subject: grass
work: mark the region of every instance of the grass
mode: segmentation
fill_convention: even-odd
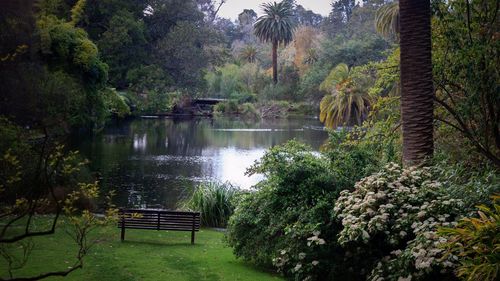
[[[202,212],[201,213],[201,222],[203,226],[218,227],[225,227],[229,218],[234,210],[233,201],[235,196],[238,194],[239,190],[231,185],[230,183],[208,182],[206,183],[201,183],[197,186],[195,188],[192,195],[185,201],[181,203],[181,209],[188,209]]]
[[[43,280],[80,280],[84,281],[93,280],[105,281],[160,280],[190,281],[207,280],[219,281],[226,280],[283,280],[278,276],[269,272],[265,272],[241,260],[235,258],[231,249],[223,243],[223,233],[208,229],[203,229],[196,233],[196,240],[195,245],[190,245],[190,232],[183,232],[140,230],[126,230],[125,242],[120,242],[119,229],[109,226],[96,229],[93,235],[101,240],[92,247],[85,260],[84,268],[75,271],[65,278],[57,277]],[[59,231],[50,237],[34,238],[36,246],[28,263],[24,269],[14,272],[18,277],[30,275],[49,270],[63,270],[73,263],[72,257],[76,254],[70,237],[63,231]],[[5,264],[0,263],[0,277],[6,277]]]

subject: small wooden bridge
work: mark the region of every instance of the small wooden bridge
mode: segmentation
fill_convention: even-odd
[[[197,99],[193,99],[191,103],[193,106],[198,105],[202,106],[205,105],[213,105],[218,104],[218,103],[227,101],[227,99],[215,98],[199,98]]]

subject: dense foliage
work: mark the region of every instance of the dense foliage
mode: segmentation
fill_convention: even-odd
[[[460,264],[457,269],[457,276],[469,280],[495,280],[499,277],[500,263],[500,212],[499,197],[497,194],[492,196],[493,206],[482,205],[478,206],[478,217],[466,218],[462,219],[455,228],[442,228],[438,230],[438,234],[448,238],[448,242],[444,245],[446,250],[445,254],[447,257],[455,255],[460,258]]]
[[[262,159],[249,169],[248,173],[263,173],[267,179],[258,184],[255,191],[242,196],[236,207],[235,213],[230,219],[227,236],[229,243],[234,249],[236,255],[265,266],[275,266],[287,276],[294,276],[301,280],[308,277],[318,281],[334,274],[342,274],[349,276],[358,274],[348,270],[350,266],[344,263],[345,252],[335,240],[339,226],[332,217],[332,206],[340,191],[353,185],[356,180],[372,171],[377,163],[368,152],[355,147],[343,147],[321,155],[314,154],[306,145],[291,141],[285,145],[276,147],[268,151]]]
[[[500,111],[499,79],[500,80],[498,52],[500,45],[498,38],[498,1],[483,0],[481,1],[435,1],[434,5],[433,36],[433,62],[436,90],[436,102],[440,109],[436,113],[436,119],[444,123],[457,134],[461,135],[462,143],[481,154],[495,164],[500,167],[500,127],[498,118]]]
[[[0,68],[1,76],[4,77],[0,90],[2,94],[0,114],[13,118],[21,124],[29,126],[41,126],[54,131],[61,129],[67,131],[73,127],[97,128],[103,125],[104,120],[110,114],[105,105],[106,99],[114,96],[101,94],[106,86],[108,66],[100,59],[97,47],[88,37],[87,33],[82,29],[76,26],[80,19],[81,15],[75,12],[70,20],[62,19],[42,8],[39,14],[27,13],[20,17],[16,14],[20,8],[30,10],[30,1],[8,4],[2,11],[2,20],[0,28],[5,36],[2,41]],[[81,5],[85,1],[79,1],[75,6]]]

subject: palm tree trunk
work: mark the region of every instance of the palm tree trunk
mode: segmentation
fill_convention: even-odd
[[[272,51],[272,55],[273,73],[273,80],[275,84],[278,82],[277,69],[277,50],[278,44],[277,42],[273,42]]]
[[[434,95],[432,77],[430,4],[430,0],[399,0],[400,12],[400,38],[401,82],[402,96],[401,101],[401,105],[403,140],[403,162],[407,165],[414,165],[422,163],[423,160],[432,157],[433,151],[433,111]]]

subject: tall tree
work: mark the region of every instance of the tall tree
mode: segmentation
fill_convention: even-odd
[[[331,10],[329,15],[325,22],[324,28],[332,35],[337,35],[343,33],[342,31],[344,30],[350,19],[355,6],[356,6],[356,0],[335,0],[331,2]]]
[[[401,105],[403,140],[403,161],[408,165],[418,164],[433,154],[433,109],[434,95],[432,77],[431,44],[430,0],[399,0],[400,12],[401,85],[402,89]]]
[[[294,34],[294,39],[295,57],[294,62],[295,66],[299,69],[302,74],[305,73],[310,66],[311,65],[318,60],[316,49],[320,48],[321,35],[318,29],[311,26],[304,25],[297,28]]]
[[[244,43],[248,44],[252,44],[256,43],[256,39],[253,33],[253,26],[257,19],[257,15],[254,10],[250,9],[245,9],[239,14],[238,15],[238,31],[241,35],[240,38]]]
[[[212,23],[217,17],[217,15],[220,9],[227,1],[228,0],[196,0],[199,10],[203,12],[205,15],[205,19],[206,23]]]
[[[304,7],[300,5],[296,5],[294,10],[295,18],[297,25],[306,25],[318,27],[322,22],[324,18],[319,14],[314,13],[312,10],[308,10],[304,8]]]
[[[277,69],[277,49],[279,44],[287,45],[289,43],[293,40],[293,32],[295,27],[293,23],[293,5],[288,1],[285,0],[279,3],[267,3],[262,5],[265,13],[264,15],[258,18],[254,26],[255,35],[262,41],[272,43],[272,52],[273,80],[276,84],[278,80]]]
[[[331,15],[338,18],[341,22],[345,23],[349,21],[353,12],[354,8],[356,5],[356,1],[354,0],[336,0],[331,3],[332,8]]]
[[[241,26],[242,25],[251,25],[256,21],[257,17],[257,15],[254,10],[250,9],[244,9],[238,16],[238,20]]]

